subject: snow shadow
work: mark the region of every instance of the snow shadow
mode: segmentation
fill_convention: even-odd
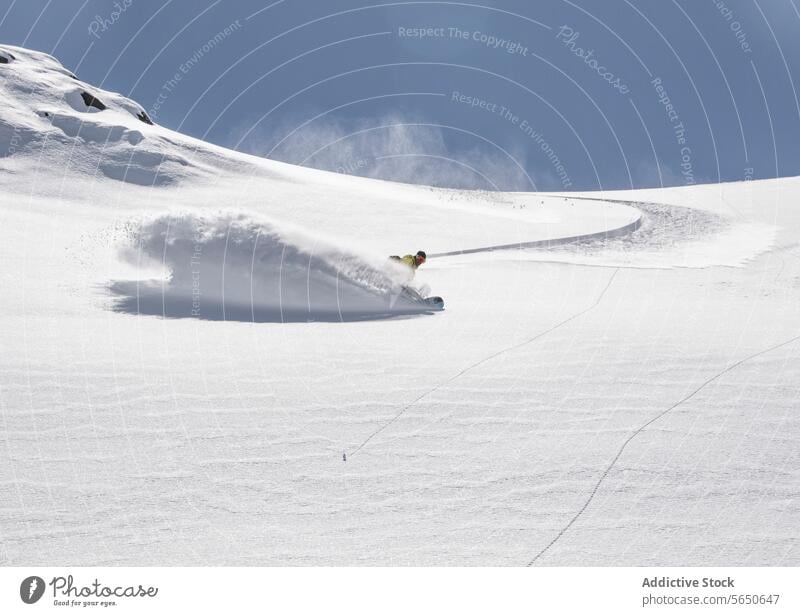
[[[167,274],[163,279],[114,280],[106,288],[113,297],[112,309],[118,312],[176,318],[254,322],[343,322],[405,317],[431,313],[430,307],[414,301],[401,292],[407,273],[404,267],[382,258],[372,259],[344,251],[334,245],[296,230],[243,216],[224,215],[213,217],[180,215],[161,217],[144,223],[131,233],[132,244],[122,249],[121,254],[125,260],[143,269],[159,268]]]

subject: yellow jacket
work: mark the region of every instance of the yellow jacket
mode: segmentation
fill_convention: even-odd
[[[393,255],[389,258],[406,265],[412,269],[412,271],[417,269],[420,265],[417,265],[417,258],[413,255],[405,255],[399,258],[397,255]]]
[[[415,256],[410,254],[408,254],[401,257],[394,255],[390,257],[392,260],[396,261],[405,265],[409,268],[409,280],[413,278],[418,266]]]
[[[417,270],[418,266],[415,256],[410,254],[408,254],[403,256],[400,260],[402,262],[413,270]]]

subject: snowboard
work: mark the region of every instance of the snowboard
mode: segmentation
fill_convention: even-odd
[[[433,309],[438,310],[444,310],[444,301],[442,297],[438,296],[431,296],[424,298],[423,302],[429,306]]]
[[[417,290],[410,287],[405,287],[403,290],[404,295],[416,303],[425,305],[434,310],[444,310],[444,301],[442,297],[438,296],[424,296],[417,291]]]

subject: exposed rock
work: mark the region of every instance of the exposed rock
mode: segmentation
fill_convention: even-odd
[[[104,110],[108,107],[98,99],[92,95],[84,91],[80,93],[83,100],[87,107],[92,107],[96,108],[100,110]]]

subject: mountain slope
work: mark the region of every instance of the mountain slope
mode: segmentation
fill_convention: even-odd
[[[348,177],[245,156],[146,123],[134,102],[78,81],[47,55],[0,45],[0,141],[0,457],[0,564],[7,565],[595,565],[797,565],[800,431],[795,388],[800,376],[800,261],[799,179],[602,194],[558,195],[449,191]],[[389,301],[396,280],[386,256],[420,249],[454,255],[431,258],[414,277],[447,300],[444,313],[386,317],[383,306],[358,320],[320,317],[336,301]],[[171,318],[170,301],[199,300],[200,318]],[[594,239],[560,245],[559,239],[598,234]],[[537,248],[493,249],[544,240]]]

